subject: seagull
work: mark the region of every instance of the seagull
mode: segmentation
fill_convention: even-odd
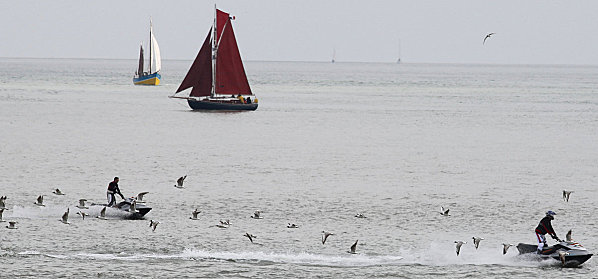
[[[480,241],[483,240],[484,240],[484,238],[478,237],[474,237],[476,236],[472,237],[473,241],[473,243],[475,246],[476,250],[478,249]]]
[[[75,214],[82,216],[83,220],[84,220],[86,216],[88,216],[90,215],[84,212],[80,211]]]
[[[157,226],[160,222],[152,220],[150,220],[150,222],[149,227],[153,227],[153,230],[154,232]]]
[[[468,242],[460,241],[456,241],[453,243],[456,243],[456,251],[457,257],[460,253],[460,250],[462,245],[467,243]]]
[[[361,213],[358,213],[354,216],[357,218],[368,218],[366,216]]]
[[[33,203],[39,206],[46,206],[43,203],[43,197],[45,196],[42,195],[38,196],[37,201]]]
[[[350,251],[347,251],[348,253],[353,254],[357,254],[356,251],[356,247],[358,243],[358,240],[356,240],[356,242],[350,247]]]
[[[441,210],[440,215],[445,216],[450,216],[449,211],[451,209],[446,209],[445,211],[444,207],[441,206]]]
[[[251,218],[256,219],[262,219],[264,218],[260,216],[261,212],[262,211],[256,210],[252,216],[250,216]]]
[[[563,200],[567,202],[569,201],[570,194],[574,191],[569,191],[563,190]]]
[[[6,209],[5,204],[5,200],[8,198],[5,196],[1,196],[0,199],[0,209]]]
[[[137,212],[136,205],[136,201],[134,200],[131,204],[129,209],[129,213],[130,212],[136,213]]]
[[[490,33],[486,35],[483,41],[483,44],[485,44],[485,41],[493,35],[496,33]]]
[[[65,195],[60,189],[56,188],[52,193],[56,194],[57,195]]]
[[[6,222],[2,219],[3,211],[4,213],[4,208],[0,208],[0,222]]]
[[[65,224],[69,224],[68,222],[69,208],[67,208],[67,211],[62,215],[62,219],[60,221]]]
[[[199,220],[197,216],[198,216],[199,213],[201,213],[201,211],[198,211],[197,207],[192,213],[192,217],[188,217],[191,219],[194,220]]]
[[[288,223],[287,228],[298,228],[298,226],[297,225],[293,223],[294,224]]]
[[[16,229],[18,228],[14,225],[18,222],[14,221],[9,221],[9,226],[6,226],[6,228],[11,229]]]
[[[329,236],[334,235],[334,233],[323,231],[322,230],[323,235],[322,236],[322,244],[325,244],[326,241]]]
[[[569,255],[569,252],[567,252],[560,250],[559,252],[558,250],[559,257],[561,261],[563,266],[566,264],[566,256]]]
[[[88,200],[85,199],[79,199],[79,205],[75,206],[81,209],[87,209],[90,207],[85,206],[85,202]]]
[[[95,218],[104,219],[105,221],[106,217],[105,215],[106,211],[106,207],[104,206],[102,210],[100,212],[100,216],[98,216]]]
[[[178,179],[177,180],[177,184],[173,186],[175,187],[178,188],[184,188],[183,184],[185,179],[186,179],[187,175],[183,176]]]
[[[246,232],[247,233],[243,236],[246,236],[251,242],[252,244],[253,242],[253,238],[258,238],[254,235],[250,234]]]
[[[571,236],[572,232],[571,228],[566,235],[566,240],[567,242],[571,242],[572,240]],[[1,218],[1,213],[0,216]]]
[[[503,243],[502,246],[503,244],[503,255],[507,253],[508,249],[512,246],[514,245],[512,244],[507,244]]]
[[[145,195],[149,193],[150,192],[140,192],[139,194],[138,192],[137,198],[137,202],[142,203],[143,201],[144,194]]]
[[[221,225],[222,225],[230,226],[231,225],[230,220],[226,219],[228,220],[224,221],[220,220]]]

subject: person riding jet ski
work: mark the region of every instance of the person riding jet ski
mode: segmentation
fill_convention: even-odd
[[[549,234],[552,238],[560,242],[561,241],[556,234],[553,228],[552,229],[551,221],[554,220],[554,216],[556,213],[550,210],[546,212],[546,216],[542,219],[537,227],[536,226],[535,232],[538,240],[538,244],[537,253],[542,254],[543,249],[546,244],[545,234]]]

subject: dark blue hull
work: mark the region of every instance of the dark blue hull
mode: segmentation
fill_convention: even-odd
[[[246,110],[253,111],[257,109],[258,105],[257,103],[246,104],[242,103],[237,103],[222,101],[224,102],[212,101],[206,101],[202,100],[198,101],[196,100],[188,99],[188,103],[190,107],[194,110],[201,110],[224,111],[244,111]]]

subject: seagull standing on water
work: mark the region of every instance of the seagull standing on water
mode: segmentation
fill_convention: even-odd
[[[356,242],[350,247],[350,251],[347,251],[348,253],[353,254],[357,254],[356,249],[358,242],[358,240],[356,240]]]
[[[323,231],[322,230],[323,235],[322,236],[322,244],[325,244],[326,241],[329,236],[334,235],[334,233]]]
[[[197,210],[199,209],[196,208],[192,213],[192,217],[188,217],[193,220],[199,220],[198,215],[198,214],[202,212]]]
[[[6,226],[6,228],[11,229],[16,229],[18,228],[14,225],[18,222],[14,221],[9,221],[9,226]]]
[[[468,242],[460,241],[456,241],[453,243],[456,243],[456,252],[457,256],[459,256],[461,247],[462,245],[467,243]]]
[[[475,246],[476,250],[478,249],[480,241],[483,240],[484,240],[484,238],[478,237],[474,237],[476,236],[472,237],[474,246]]]
[[[563,190],[563,200],[567,202],[569,201],[570,194],[574,191],[569,191]]]
[[[357,218],[367,218],[364,214],[360,213],[358,213],[354,216]]]
[[[88,200],[84,199],[80,199],[79,201],[79,205],[75,206],[78,208],[83,209],[87,209],[90,207],[85,206],[85,202]]]
[[[187,175],[183,176],[177,179],[177,184],[173,186],[175,187],[181,189],[179,188],[184,188],[183,183],[184,185],[184,180],[186,179]]]
[[[486,35],[483,41],[483,44],[485,44],[485,41],[493,35],[496,33],[490,33]]]
[[[69,208],[67,208],[67,211],[63,214],[61,219],[60,221],[65,224],[69,224],[68,222]]]
[[[256,219],[262,219],[264,218],[259,215],[261,215],[261,211],[260,210],[256,210],[252,216],[250,216],[251,218]]]
[[[57,188],[52,192],[56,195],[65,195],[60,189]]]
[[[288,223],[287,228],[298,228],[298,226],[297,225],[293,223],[294,224]]]
[[[505,255],[510,247],[514,245],[512,244],[507,244],[503,243],[502,246],[503,244],[503,255]]]
[[[38,196],[37,201],[33,203],[36,205],[41,206],[46,206],[43,203],[43,197],[45,196],[42,195]]]

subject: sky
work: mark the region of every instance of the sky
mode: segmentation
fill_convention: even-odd
[[[341,0],[308,0],[300,1],[272,0],[206,1],[202,0],[158,1],[149,0],[105,1],[82,1],[78,0],[36,1],[28,0],[10,1],[0,0],[0,57],[73,58],[136,59],[140,42],[147,46],[149,34],[149,17],[153,18],[155,35],[159,43],[163,59],[193,60],[213,22],[214,5],[236,17],[233,25],[243,60],[262,61],[330,61],[334,50],[337,62],[395,62],[401,53],[401,61],[408,63],[549,64],[598,65],[598,38],[595,34],[598,27],[598,1],[505,0],[497,1],[473,0],[429,1],[377,0],[363,1]],[[484,37],[491,32],[497,33],[482,44]]]

